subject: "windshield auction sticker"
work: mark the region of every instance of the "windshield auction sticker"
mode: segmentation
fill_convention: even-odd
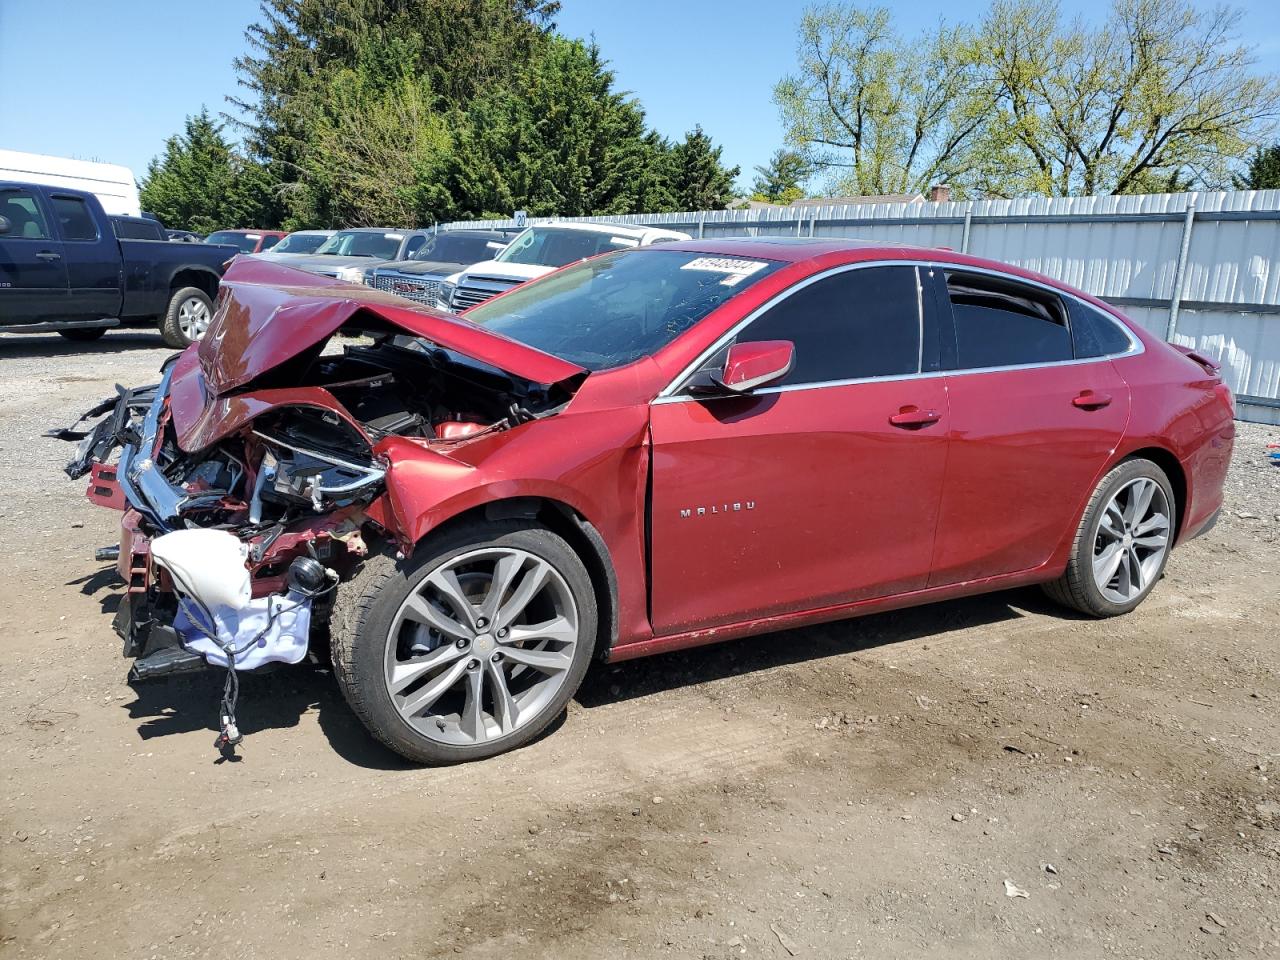
[[[684,270],[695,270],[723,274],[727,275],[720,282],[724,285],[734,285],[742,280],[767,266],[767,262],[730,258],[717,258],[706,257],[693,260],[680,268]]]

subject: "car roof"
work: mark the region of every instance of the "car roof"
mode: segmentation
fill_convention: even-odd
[[[382,234],[389,233],[406,234],[422,232],[419,228],[365,227],[357,227],[355,228],[343,228],[333,232]]]
[[[587,221],[553,221],[544,223],[530,224],[534,227],[574,230],[597,233],[604,233],[638,239],[648,236],[671,236],[683,239],[687,234],[668,229],[643,225]]]
[[[899,243],[843,238],[765,236],[761,237],[740,237],[679,241],[660,244],[654,250],[680,250],[741,257],[745,256],[791,263],[798,263],[835,253],[856,251],[868,258],[874,258],[876,252],[881,251],[885,257],[901,257],[907,252],[921,253],[933,249]]]

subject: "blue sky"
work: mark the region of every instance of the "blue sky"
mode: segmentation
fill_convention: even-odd
[[[0,147],[120,163],[132,168],[138,177],[187,115],[207,104],[212,111],[227,109],[224,95],[236,91],[232,59],[244,51],[243,28],[258,17],[258,0],[0,0]],[[724,161],[741,166],[743,184],[782,142],[782,130],[770,98],[773,84],[794,66],[795,27],[805,3],[794,0],[564,0],[559,28],[570,36],[595,37],[616,72],[621,87],[639,97],[653,126],[673,139],[698,123],[724,148]],[[1248,34],[1263,68],[1280,72],[1280,28],[1273,1],[1250,0],[1235,5],[1245,10]],[[945,16],[950,21],[978,19],[988,6],[986,2],[925,0],[899,6],[898,21],[904,33]],[[1100,0],[1062,4],[1064,12],[1099,19],[1109,4]]]

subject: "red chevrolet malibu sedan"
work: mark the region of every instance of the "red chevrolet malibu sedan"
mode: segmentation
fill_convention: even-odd
[[[209,335],[164,368],[162,381],[100,406],[112,415],[85,432],[69,473],[92,472],[89,498],[124,510],[118,564],[128,592],[115,620],[138,679],[213,666],[235,671],[301,659],[316,627],[328,622],[336,676],[352,708],[379,741],[417,762],[448,763],[489,756],[529,742],[563,710],[594,657],[615,660],[1036,582],[1060,603],[1099,618],[1132,611],[1158,583],[1173,547],[1209,529],[1218,514],[1233,437],[1233,400],[1211,360],[1160,342],[1102,302],[1039,275],[948,251],[846,241],[761,238],[681,242],[619,251],[569,266],[456,317],[270,263],[238,261],[226,275]],[[237,740],[233,696],[223,701],[223,744]]]

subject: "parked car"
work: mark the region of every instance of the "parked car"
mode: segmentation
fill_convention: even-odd
[[[280,261],[288,261],[313,254],[330,238],[337,232],[333,230],[303,230],[291,232],[268,251],[253,255],[261,259]]]
[[[339,230],[321,245],[312,256],[290,260],[289,267],[354,283],[364,283],[365,271],[387,262],[407,259],[413,256],[431,235],[427,230],[402,230],[375,227]]]
[[[228,245],[234,246],[241,254],[255,254],[270,250],[287,235],[285,231],[271,230],[250,230],[233,229],[214,232],[205,238],[204,243]]]
[[[373,287],[433,306],[438,302],[441,283],[452,275],[479,261],[488,260],[501,251],[519,230],[495,230],[468,229],[439,233],[429,237],[410,259],[385,263],[365,271],[365,282]]]
[[[210,319],[224,263],[235,254],[235,248],[169,244],[117,236],[117,228],[126,233],[156,230],[154,222],[143,218],[109,219],[95,195],[84,191],[13,182],[0,182],[0,332],[57,332],[68,339],[91,340],[100,337],[107,328],[122,324],[155,323],[169,346],[182,347],[201,336]]]
[[[1233,441],[1233,398],[1211,359],[1165,344],[1105,303],[1038,274],[949,251],[828,239],[696,240],[620,250],[570,266],[455,318],[368,289],[340,288],[318,277],[309,292],[286,267],[242,259],[230,269],[210,336],[166,368],[161,383],[110,402],[68,469],[73,477],[92,469],[89,499],[124,506],[118,569],[128,588],[116,619],[136,676],[300,658],[306,618],[329,619],[335,675],[352,708],[378,740],[416,762],[449,763],[489,756],[531,741],[561,713],[594,657],[612,661],[975,593],[1041,583],[1054,600],[1090,617],[1130,612],[1159,583],[1171,550],[1215,524]],[[321,353],[339,329],[363,330],[374,338]]]
[[[95,195],[107,214],[131,217],[141,217],[139,193],[135,177],[129,168],[120,165],[0,149],[0,181],[40,185],[53,188],[84,191]]]
[[[529,280],[547,274],[564,265],[609,251],[644,245],[690,239],[687,233],[653,228],[601,223],[555,223],[528,227],[512,240],[506,248],[494,258],[475,264],[441,282],[439,307],[460,312]]]

